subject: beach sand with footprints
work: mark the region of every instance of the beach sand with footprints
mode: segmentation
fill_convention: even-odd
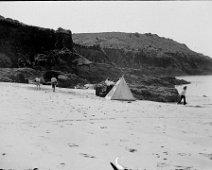
[[[119,162],[125,166],[132,169],[147,170],[211,170],[212,166],[212,103],[212,99],[206,96],[198,100],[198,104],[194,104],[186,106],[169,103],[163,103],[147,101],[137,101],[133,102],[119,101],[113,101],[95,96],[94,90],[86,90],[57,88],[54,94],[50,86],[41,86],[41,90],[36,90],[35,86],[31,84],[0,83],[0,169],[27,170],[37,168],[40,170],[112,170],[110,162],[114,162],[115,158],[119,156]],[[209,100],[209,104],[205,105],[201,104],[201,100],[205,100]]]

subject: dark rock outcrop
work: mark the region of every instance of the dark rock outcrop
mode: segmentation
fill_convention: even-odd
[[[77,67],[85,65],[89,65],[88,66],[93,62],[90,62],[89,60],[82,56],[76,53],[72,52],[68,49],[66,48],[65,48],[58,50],[59,49],[52,50],[48,52],[45,54],[38,54],[35,56],[35,60],[33,64],[33,67],[39,69],[52,69],[69,72],[73,72],[76,71]]]
[[[13,82],[24,83],[28,83],[29,78],[30,79],[34,79],[36,76],[40,76],[41,74],[41,72],[37,70],[35,70],[31,68],[0,68],[0,82]]]
[[[73,51],[73,47],[72,34],[70,30],[65,30],[60,28],[56,31],[49,29],[32,26],[26,25],[15,20],[10,19],[6,19],[2,17],[0,19],[0,67],[16,67],[20,66],[24,67],[28,66],[32,66],[35,61],[35,56],[38,54],[42,54],[48,51],[65,48],[70,49],[68,50]]]
[[[75,74],[71,73],[66,73],[59,71],[52,70],[48,70],[48,71],[43,72],[42,76],[45,83],[46,84],[50,84],[51,78],[52,77],[54,76],[55,77],[58,79],[58,87],[69,88],[75,88],[73,87],[77,84],[83,84],[83,85],[88,83],[89,82],[85,79],[80,77]]]
[[[130,88],[135,98],[142,100],[148,100],[162,102],[177,102],[178,100],[179,93],[178,92],[175,88],[173,88],[162,86],[144,86],[140,85],[136,84],[138,85],[130,85]]]
[[[56,39],[55,48],[58,49],[66,48],[70,50],[71,51],[73,51],[73,47],[72,34],[70,30],[66,30],[62,28],[58,28],[56,31]]]
[[[13,82],[24,83],[33,82],[36,76],[41,78],[41,83],[45,85],[50,85],[51,83],[50,81],[52,76],[55,76],[58,80],[58,87],[71,88],[75,88],[73,87],[77,84],[87,84],[88,82],[87,80],[80,77],[75,74],[60,72],[62,71],[51,70],[45,71],[41,71],[30,68],[0,68],[0,82]]]

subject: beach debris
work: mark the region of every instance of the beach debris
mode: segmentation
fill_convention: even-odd
[[[119,157],[116,157],[115,162],[115,163],[114,165],[111,161],[110,164],[113,168],[113,170],[133,170],[131,169],[130,169],[122,165],[118,162]]]
[[[162,152],[166,155],[168,155],[168,152],[166,151]]]
[[[176,166],[175,170],[192,170],[193,167],[187,166],[180,166],[176,165],[175,168]]]
[[[184,153],[178,153],[178,155],[182,156],[186,156],[188,154]]]
[[[110,163],[113,168],[113,170],[119,170],[111,161]],[[0,170],[1,170],[1,169],[0,168]]]
[[[130,152],[137,152],[137,149],[125,147],[125,149],[129,151]]]
[[[72,143],[68,143],[68,146],[71,147],[79,147],[79,145]]]
[[[170,165],[168,164],[163,162],[159,162],[158,164],[157,162],[157,167],[168,167]]]
[[[123,170],[127,168],[123,168],[125,167],[119,163],[118,160],[120,158],[116,157],[115,162],[116,167],[120,170]]]
[[[158,154],[154,154],[158,157],[156,158],[160,158],[160,155]]]
[[[80,154],[87,158],[95,158],[95,156],[89,154],[81,153]]]
[[[108,126],[102,126],[99,128],[104,129],[108,128],[106,127]]]

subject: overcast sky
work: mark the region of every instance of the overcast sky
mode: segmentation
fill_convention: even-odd
[[[41,2],[0,2],[0,15],[10,18],[16,19],[26,24],[56,29],[59,27],[70,29],[73,33],[96,32],[109,32],[113,31],[124,32],[130,32],[149,33],[157,34],[162,37],[171,38],[181,43],[185,43],[189,48],[197,52],[199,52],[212,57],[212,2],[208,1],[139,1],[106,1],[102,2],[94,1],[64,1],[60,2],[54,1],[50,2],[48,1],[44,2],[40,1]]]

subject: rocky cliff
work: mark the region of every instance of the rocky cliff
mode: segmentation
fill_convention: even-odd
[[[51,29],[42,28],[33,26],[26,25],[18,21],[7,18],[1,17],[0,18],[0,67],[18,67],[19,64],[25,66],[32,66],[35,60],[37,54],[42,54],[55,49],[59,49],[66,48],[73,52],[73,46],[72,35],[71,31],[60,28],[56,31]]]
[[[156,59],[154,53],[144,43],[145,48],[137,49],[132,49],[130,42],[126,48],[126,45],[120,46],[119,41],[115,45],[111,44],[105,46],[104,42],[101,38],[95,37],[96,43],[91,43],[93,38],[86,37],[86,42],[81,34],[73,36],[75,41],[73,43],[71,31],[60,28],[56,30],[27,25],[12,19],[0,17],[0,81],[27,83],[29,79],[34,79],[35,76],[41,76],[43,84],[48,84],[52,75],[58,78],[60,87],[64,87],[73,88],[76,84],[97,83],[103,81],[108,77],[115,81],[117,81],[120,76],[124,74],[127,81],[133,93],[137,99],[144,99],[165,102],[176,102],[178,95],[178,91],[174,88],[174,84],[185,83],[184,81],[180,81],[172,77],[164,77],[163,73],[167,73],[167,68],[172,68],[177,63],[172,63],[172,59],[168,60],[162,55]],[[194,69],[201,72],[203,63],[208,60],[207,64],[210,65],[211,60],[206,57],[202,56],[202,59],[195,60],[196,63],[199,60],[198,66],[195,65]],[[182,60],[180,66],[183,65],[187,66],[190,62],[186,60]],[[182,74],[186,72],[180,67],[175,67]],[[118,41],[111,37],[111,41],[108,37],[109,42]],[[176,51],[170,50],[168,51],[170,52],[177,53]],[[132,34],[131,36],[141,36]],[[181,47],[186,49],[188,47]],[[169,56],[168,58],[173,58]]]
[[[147,74],[172,75],[181,75],[204,74],[212,74],[212,58],[203,55],[195,52],[189,49],[185,44],[181,44],[173,40],[161,37],[155,34],[124,33],[118,32],[107,32],[103,33],[91,33],[73,34],[73,39],[74,43],[82,45],[100,49],[104,55],[99,55],[92,58],[88,58],[92,61],[95,60],[99,60],[116,64],[119,67],[123,67],[141,69]],[[78,53],[86,53],[83,49],[78,49]]]

